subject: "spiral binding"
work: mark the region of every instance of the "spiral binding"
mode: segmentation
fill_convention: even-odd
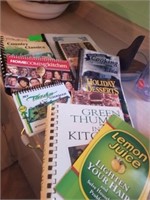
[[[41,84],[37,86],[29,87],[24,89],[16,90],[15,92],[15,90],[11,92],[14,94],[21,93],[19,94],[25,93],[29,91],[29,92],[32,91],[38,90],[43,88],[43,89],[52,87],[61,85],[64,83],[60,81],[56,82],[58,83],[54,83],[47,85]]]
[[[57,158],[57,135],[58,137],[57,129],[58,131],[57,122],[58,117],[57,112],[57,106],[55,105],[50,105],[50,107],[48,107],[48,114],[45,138],[44,143],[44,151],[43,162],[42,181],[41,199],[44,199],[51,198],[51,195],[55,192],[53,188],[53,185],[57,183],[56,182],[55,176],[57,172],[55,168],[57,165],[57,163],[55,159]]]
[[[13,59],[17,59],[20,58],[18,59],[22,60],[31,61],[29,60],[33,59],[33,61],[40,62],[52,62],[56,63],[60,62],[66,64],[67,62],[67,60],[56,59],[47,57],[37,57],[27,56],[19,55],[21,56],[15,55],[10,55],[9,57]]]
[[[4,36],[0,36],[0,50],[1,48],[0,57],[1,67],[1,71],[3,83],[5,82],[6,72],[6,56],[4,46]],[[5,92],[9,95],[11,95],[11,89],[9,88],[5,88]]]
[[[6,56],[4,48],[4,42],[3,44],[4,39],[4,36],[0,36],[0,47],[1,51],[0,58],[1,66],[1,70],[3,81],[5,80],[6,68]]]

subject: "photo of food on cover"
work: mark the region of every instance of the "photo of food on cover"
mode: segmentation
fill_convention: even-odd
[[[83,151],[86,147],[88,145],[82,145],[78,146],[73,146],[68,148],[69,153],[71,162],[71,164],[73,164]]]
[[[72,103],[74,104],[78,104],[95,105],[108,106],[121,107],[120,101],[119,99],[119,95],[117,94],[110,94],[97,92],[93,92],[81,90],[77,90],[72,93]]]
[[[70,64],[72,71],[75,76],[76,77],[75,73],[76,74],[78,70],[78,63],[80,50],[84,48],[91,50],[96,51],[96,49],[92,44],[91,42],[87,41],[82,41],[82,42],[77,40],[76,42],[70,41],[71,40],[66,41],[61,40],[57,41],[56,42],[56,46],[58,50],[58,51],[62,58],[68,60]]]

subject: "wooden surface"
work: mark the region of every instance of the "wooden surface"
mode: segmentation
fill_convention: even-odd
[[[67,33],[69,34],[74,33],[89,34],[99,46],[103,50],[108,53],[116,55],[120,49],[127,48],[134,39],[139,35],[144,35],[145,38],[139,50],[143,54],[137,54],[136,58],[145,63],[146,61],[144,57],[145,55],[148,60],[149,58],[149,32],[146,30],[128,21],[123,19],[90,1],[84,1],[78,2],[74,1],[67,9],[62,15],[54,19],[46,20],[39,20],[27,18],[19,14],[12,10],[6,2],[1,2],[1,27],[0,31],[2,35],[3,34],[10,35],[16,37],[27,37],[30,35],[45,33],[60,33],[64,34]],[[146,108],[145,111],[147,118],[144,118],[144,107],[149,108],[149,103],[139,99],[133,88],[135,83],[123,83],[125,90],[125,95],[127,92],[127,101],[131,102],[131,99],[135,106],[137,101],[137,109],[133,109],[133,105],[129,106],[135,122],[137,128],[142,132],[148,135],[149,131],[149,126],[144,124],[149,122],[150,111]],[[141,106],[142,110],[143,111],[138,107]],[[139,115],[138,112],[143,114]],[[145,123],[143,123],[143,118],[144,120]],[[130,89],[130,91],[127,90]]]
[[[8,168],[2,171],[1,174],[1,199],[36,199],[36,197],[33,192],[23,173],[20,167],[16,161],[15,163]]]
[[[90,35],[95,41],[99,46],[102,49],[108,53],[116,54],[120,49],[125,48],[139,35],[145,35],[145,39],[141,46],[140,51],[141,51],[148,56],[149,46],[149,41],[148,36],[149,32],[134,24],[128,21],[123,19],[101,7],[89,1],[85,1],[77,2],[76,1],[70,5],[64,13],[60,16],[54,19],[46,20],[39,20],[27,18],[17,13],[8,6],[6,2],[1,2],[1,33],[17,37],[27,37],[32,34],[49,33],[85,33]]]
[[[1,2],[1,26],[0,33],[17,37],[27,37],[30,35],[45,33],[60,33],[64,34],[67,33],[71,34],[74,33],[89,34],[94,40],[102,50],[108,53],[116,55],[120,49],[127,48],[130,43],[139,35],[145,35],[145,39],[140,48],[140,50],[148,59],[149,55],[149,32],[123,19],[108,11],[97,6],[93,3],[88,1],[81,1],[80,3],[76,2],[71,5],[62,15],[55,19],[45,20],[37,20],[24,17],[18,14],[9,7],[6,2]],[[125,94],[129,108],[135,127],[145,135],[149,136],[150,125],[149,121],[150,111],[150,103],[143,100],[139,98],[138,94],[134,90],[134,82],[124,82],[123,86]],[[34,192],[38,196],[40,186],[41,170],[41,161],[40,156],[33,154],[36,163],[34,164],[32,163],[33,159],[26,156],[22,157],[22,151],[26,155],[25,153],[30,154],[28,149],[26,150],[20,140],[19,131],[16,136],[16,141],[20,144],[15,146],[21,150],[18,153],[20,159],[24,160],[21,165],[22,169],[24,169],[25,174]],[[7,107],[13,109],[12,116],[13,114],[13,123],[15,127],[14,130],[20,131],[20,127],[22,126],[17,114],[17,110],[15,110],[13,101],[9,98],[9,102]],[[38,173],[36,172],[37,176],[35,176],[33,172],[29,166],[30,163],[32,166],[36,166]],[[137,56],[139,60],[145,61],[143,57],[139,53]],[[7,118],[7,113],[2,116],[3,119]],[[11,125],[9,123],[7,126]]]

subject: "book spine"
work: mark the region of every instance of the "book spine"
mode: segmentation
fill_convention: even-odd
[[[55,174],[56,176],[57,172],[55,168],[57,165],[56,159],[57,157],[57,135],[58,137],[57,128],[58,130],[57,123],[57,107],[55,106],[50,105],[49,107],[48,105],[47,116],[47,121],[45,134],[44,147],[43,166],[42,174],[41,191],[41,199],[51,199],[52,194],[56,192],[54,190],[52,186],[56,184]]]
[[[78,90],[83,88],[81,88],[82,74],[83,67],[84,55],[84,51],[82,48],[79,52],[78,67],[79,65],[77,73],[77,77],[78,83],[77,81],[76,86]]]

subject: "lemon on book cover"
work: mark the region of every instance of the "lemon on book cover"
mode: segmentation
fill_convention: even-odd
[[[88,154],[84,161],[81,169],[81,173],[79,173],[79,181],[80,187],[85,199],[98,199],[96,200],[105,199],[127,199],[125,200],[134,199],[139,199],[142,192],[148,180],[149,173],[149,156],[147,151],[145,147],[141,144],[139,140],[127,132],[120,130],[112,130],[106,134],[96,143]]]
[[[26,112],[27,109],[25,105],[24,107],[23,105],[19,107],[19,111],[22,113]]]

